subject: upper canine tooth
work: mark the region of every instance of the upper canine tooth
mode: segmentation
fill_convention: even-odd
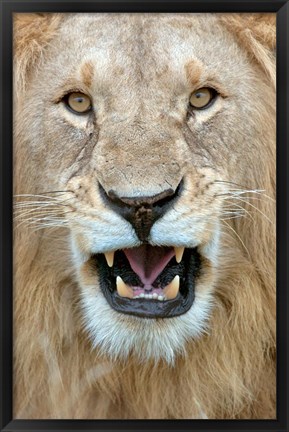
[[[114,262],[114,257],[115,251],[109,251],[111,252],[107,252],[104,254],[108,265],[110,267],[112,267]]]
[[[130,287],[126,285],[120,276],[117,276],[116,281],[116,285],[118,294],[122,297],[133,298],[133,291]]]
[[[183,247],[174,247],[175,253],[175,255],[177,263],[180,263],[182,259],[185,248]]]
[[[176,298],[177,295],[179,291],[180,283],[180,279],[179,275],[176,275],[172,282],[164,288],[164,293],[166,297],[167,301],[168,300]]]

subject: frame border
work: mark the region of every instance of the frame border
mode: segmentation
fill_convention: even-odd
[[[288,223],[289,209],[289,130],[288,126],[289,114],[288,104],[289,96],[289,0],[227,0],[223,1],[211,0],[166,0],[147,0],[146,2],[133,0],[86,0],[80,3],[76,0],[24,1],[0,0],[1,31],[1,58],[0,79],[3,98],[0,101],[0,121],[1,143],[0,150],[0,171],[1,175],[0,192],[1,223],[0,230],[0,308],[1,312],[0,329],[0,425],[2,432],[47,431],[72,431],[81,432],[85,430],[98,431],[123,431],[134,430],[155,432],[160,430],[195,431],[205,431],[209,432],[230,430],[247,431],[272,431],[285,432],[289,430],[288,414],[289,410],[288,392],[289,386],[288,361],[288,340],[289,328],[288,277],[289,271],[287,267],[289,243]],[[273,12],[277,13],[277,167],[276,175],[277,183],[277,334],[277,420],[271,420],[57,420],[13,420],[12,413],[12,360],[13,356],[12,331],[13,327],[12,314],[13,297],[12,292],[13,273],[12,268],[12,176],[13,169],[12,156],[12,20],[13,12],[168,12]]]

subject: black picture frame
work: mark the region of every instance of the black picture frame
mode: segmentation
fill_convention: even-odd
[[[233,430],[244,431],[289,431],[288,415],[289,411],[288,394],[289,383],[288,368],[288,336],[289,332],[288,283],[288,254],[289,236],[288,232],[289,174],[289,133],[288,129],[289,117],[288,101],[289,97],[289,1],[277,0],[238,0],[234,1],[194,0],[141,1],[129,0],[124,1],[110,0],[60,1],[56,0],[44,1],[1,0],[0,14],[1,18],[1,113],[0,127],[1,131],[1,177],[0,200],[1,204],[0,253],[1,294],[0,301],[1,314],[0,377],[1,394],[0,411],[0,423],[1,431],[85,431],[151,431],[215,431]],[[13,170],[12,159],[12,16],[14,12],[275,12],[277,16],[277,236],[277,349],[277,420],[269,420],[123,420],[13,420],[12,413],[12,326],[12,303],[13,299],[12,286],[13,279],[12,264],[12,174]]]

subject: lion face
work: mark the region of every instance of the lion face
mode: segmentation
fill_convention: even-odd
[[[214,288],[226,271],[221,264],[224,256],[229,260],[224,229],[230,219],[240,216],[242,209],[239,203],[227,198],[237,198],[245,190],[252,189],[256,162],[260,157],[260,150],[255,144],[259,134],[258,122],[262,112],[262,102],[266,97],[266,85],[261,71],[256,75],[256,67],[215,16],[118,15],[89,15],[67,17],[50,44],[22,104],[24,139],[30,156],[26,168],[36,187],[34,192],[52,197],[62,217],[48,216],[45,223],[57,223],[68,228],[71,258],[80,293],[84,325],[94,346],[113,357],[126,357],[132,352],[142,359],[161,358],[172,361],[177,353],[184,352],[186,341],[199,337],[207,330],[214,305]]]

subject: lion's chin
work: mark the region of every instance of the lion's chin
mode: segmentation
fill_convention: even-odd
[[[136,248],[117,251],[113,255],[103,254],[93,255],[90,260],[90,271],[96,271],[102,293],[110,306],[118,312],[145,318],[169,318],[184,314],[191,308],[195,297],[195,281],[200,271],[201,265],[201,258],[196,248],[192,249],[185,249],[180,261],[175,255],[174,248],[166,247],[154,247],[146,244]]]

